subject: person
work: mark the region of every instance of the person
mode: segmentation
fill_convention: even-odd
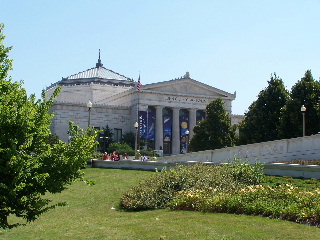
[[[147,161],[147,157],[144,153],[141,159],[143,161]]]
[[[115,160],[113,161],[119,161],[120,159],[120,154],[119,153],[115,153]]]
[[[127,153],[124,153],[123,156],[123,160],[127,160]]]
[[[137,150],[137,152],[135,156],[135,160],[140,160],[141,156],[140,150]]]
[[[108,160],[108,155],[106,151],[103,156],[103,160]]]
[[[116,152],[114,151],[111,156],[111,160],[114,161],[115,161],[116,156]]]
[[[156,161],[157,159],[156,154],[153,154],[152,161]]]

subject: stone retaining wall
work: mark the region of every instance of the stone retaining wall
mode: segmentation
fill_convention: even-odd
[[[312,165],[287,164],[273,163],[271,162],[280,161],[289,161],[295,159],[302,159],[309,160],[320,159],[320,134],[297,138],[280,140],[246,145],[226,148],[222,149],[202,151],[193,153],[175,155],[157,158],[157,161],[151,161],[143,162],[139,160],[123,160],[118,162],[98,160],[92,160],[92,167],[118,168],[131,169],[151,170],[175,167],[176,165],[200,163],[211,164],[217,164],[231,160],[235,157],[239,158],[243,160],[247,159],[252,163],[258,161],[265,164],[265,174],[270,175],[290,176],[294,177],[313,178],[320,179],[320,166]]]
[[[146,162],[138,160],[132,160],[112,161],[96,160],[92,160],[92,167],[104,168],[121,169],[146,170],[150,171],[154,171],[158,170],[160,171],[164,168],[169,169],[178,165],[189,165],[199,163],[194,161],[175,163],[171,162],[171,163],[155,161],[148,161]],[[264,172],[266,175],[289,176],[294,177],[309,178],[313,178],[320,179],[320,166],[316,165],[304,165],[294,164],[272,163],[266,163]],[[208,162],[202,162],[205,164],[212,165],[218,163]]]
[[[315,135],[296,138],[279,140],[267,142],[251,144],[220,149],[202,151],[193,153],[174,155],[158,158],[158,161],[168,162],[183,162],[187,161],[210,162],[220,163],[222,161],[224,162],[235,157],[239,158],[243,160],[247,158],[253,164],[257,159],[259,162],[266,163],[277,161],[289,161],[295,159],[302,159],[309,160],[320,159],[320,133]]]

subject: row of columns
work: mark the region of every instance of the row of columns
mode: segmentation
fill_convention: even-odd
[[[179,114],[180,108],[172,108],[173,112],[172,133],[172,137],[171,141],[172,145],[172,154],[179,154],[180,152],[180,133],[179,118]],[[155,149],[159,149],[163,144],[163,109],[166,107],[160,106],[155,106],[156,112],[156,122],[155,143]],[[194,133],[193,134],[193,129],[196,124],[196,113],[197,109],[188,109],[189,113],[189,122],[188,126],[189,134],[189,139],[191,139]]]

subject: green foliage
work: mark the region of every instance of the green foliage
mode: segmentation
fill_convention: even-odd
[[[69,204],[65,207],[61,207],[42,215],[40,220],[23,227],[8,230],[0,229],[0,239],[7,240],[33,240],[37,239],[54,240],[58,238],[62,240],[73,239],[116,240],[134,239],[195,240],[202,240],[206,239],[219,240],[279,239],[284,240],[312,240],[319,239],[319,228],[266,218],[252,216],[229,214],[205,214],[193,211],[175,211],[164,209],[134,212],[118,211],[115,205],[124,191],[144,180],[146,181],[157,172],[118,169],[84,168],[85,176],[96,182],[95,186],[88,186],[80,182],[75,183],[59,194],[48,194],[47,197],[54,202],[64,201]],[[152,226],[151,232],[148,226]]]
[[[157,154],[152,150],[148,149],[146,150],[142,150],[139,152],[143,155],[147,156],[151,156],[155,155],[158,156],[158,154]]]
[[[258,96],[258,99],[251,104],[247,113],[245,113],[245,117],[243,121],[239,124],[239,144],[245,144],[262,142],[280,139],[279,131],[281,110],[285,105],[288,101],[289,95],[288,91],[286,90],[282,80],[274,73],[268,82],[268,87],[261,91]]]
[[[131,131],[130,132],[124,133],[121,140],[122,143],[126,143],[127,144],[133,149],[135,148],[135,133]]]
[[[2,24],[0,24],[0,79],[7,79],[9,70],[12,70],[12,60],[8,59],[8,54],[12,47],[5,47],[3,43],[5,37],[3,33],[4,25]],[[0,97],[1,99],[1,95]]]
[[[206,109],[206,113],[207,117],[194,127],[194,134],[188,146],[190,151],[197,151],[222,148],[235,145],[236,139],[235,127],[231,125],[230,115],[226,112],[223,100],[219,98],[207,105]]]
[[[128,144],[124,143],[113,143],[109,145],[109,149],[108,149],[110,153],[115,152],[120,153],[118,154],[123,155],[125,152],[128,156],[132,156],[134,155],[134,151]]]
[[[104,153],[97,151],[95,151],[92,156],[93,159],[102,159],[104,154]]]
[[[290,138],[302,136],[302,125],[303,119],[301,111],[301,107],[303,104],[306,108],[305,116],[306,124],[306,135],[310,135],[319,133],[320,127],[320,115],[319,111],[320,89],[320,83],[314,79],[311,73],[311,69],[305,72],[305,76],[293,86],[291,90],[290,98],[285,106],[282,110],[281,117],[280,133],[282,138]]]
[[[171,205],[172,209],[194,210],[206,212],[217,212],[232,213],[264,216],[276,218],[315,225],[320,224],[320,188],[312,192],[304,191],[297,187],[287,184],[277,186],[273,187],[260,185],[250,185],[232,193],[225,191],[218,191],[215,189],[209,189],[201,191],[180,191],[175,197]]]
[[[60,143],[59,142],[59,137],[56,135],[50,134],[45,140],[44,139],[45,143],[52,145]]]
[[[132,188],[121,197],[120,203],[120,207],[124,209],[133,211],[150,209],[163,208],[167,206],[176,194],[180,191],[192,190],[215,189],[232,192],[243,187],[248,185],[248,183],[259,184],[263,177],[263,169],[259,163],[252,165],[244,163],[236,159],[229,164],[209,166],[202,164],[198,164],[190,166],[178,166],[169,170],[164,170],[147,180]]]
[[[310,178],[312,179],[295,178],[287,176],[283,177],[277,176],[268,176],[265,178],[264,185],[268,185],[272,187],[276,187],[285,184],[289,184],[294,186],[297,187],[303,191],[313,191],[316,189],[320,189],[320,180],[318,179]]]
[[[251,164],[248,160],[244,161],[240,159],[234,158],[234,159],[224,166],[226,172],[231,174],[233,180],[234,180],[239,183],[246,185],[254,185],[263,182],[265,178],[264,175],[264,165],[257,162],[255,164]]]
[[[60,89],[57,89],[49,100],[46,100],[44,90],[42,93],[42,99],[36,100],[35,95],[27,96],[26,91],[22,86],[22,82],[13,82],[11,78],[7,78],[8,72],[11,68],[11,60],[7,60],[9,48],[5,48],[2,42],[4,38],[2,33],[3,25],[0,25],[0,145],[0,228],[10,228],[19,225],[16,223],[8,223],[8,217],[14,215],[19,218],[24,218],[27,222],[35,220],[40,215],[54,206],[49,206],[50,201],[42,196],[47,192],[55,193],[60,192],[69,184],[78,179],[83,179],[81,168],[85,166],[90,158],[96,146],[95,142],[96,134],[94,130],[90,128],[85,131],[71,123],[69,133],[71,138],[69,143],[58,141],[52,137],[50,130],[50,125],[52,120],[53,114],[49,113],[54,99],[57,95]]]

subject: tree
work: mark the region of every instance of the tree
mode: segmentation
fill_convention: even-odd
[[[280,78],[274,73],[271,77],[267,87],[259,93],[257,100],[252,103],[249,107],[249,111],[245,114],[245,118],[239,125],[239,144],[245,144],[262,142],[275,140],[280,138],[279,130],[281,110],[285,105],[289,98],[289,93],[286,89],[281,78]]]
[[[305,116],[306,122],[306,135],[309,135],[318,133],[320,129],[319,102],[320,98],[320,83],[314,79],[312,75],[311,70],[307,70],[302,78],[293,86],[291,90],[290,97],[286,105],[282,110],[281,117],[280,133],[282,138],[292,138],[302,136],[302,129],[303,119],[301,111],[301,107],[303,104],[306,108]]]
[[[135,147],[135,139],[136,137],[134,132],[131,131],[129,132],[124,133],[121,139],[121,142],[124,143],[128,144],[133,150]]]
[[[235,126],[231,126],[231,122],[229,114],[226,111],[222,99],[218,98],[207,105],[206,110],[206,119],[201,121],[199,124],[194,127],[194,134],[189,144],[189,150],[193,151],[197,151],[222,148],[234,145],[236,138],[235,130]]]
[[[20,225],[17,223],[7,221],[11,215],[24,219],[27,222],[34,221],[38,216],[59,204],[50,204],[50,200],[43,198],[47,192],[54,193],[58,193],[65,189],[68,184],[70,184],[77,179],[85,180],[81,168],[85,166],[92,155],[96,146],[95,142],[96,132],[91,128],[84,130],[70,122],[69,132],[70,138],[70,143],[47,141],[51,138],[50,126],[53,116],[50,112],[54,97],[58,94],[59,90],[56,90],[50,99],[46,100],[45,95],[45,91],[42,92],[42,99],[36,100],[35,94],[28,97],[26,91],[22,86],[22,82],[13,82],[8,73],[12,68],[12,60],[8,60],[8,54],[11,48],[5,47],[3,43],[4,38],[3,31],[4,25],[0,24],[0,29],[0,177],[0,228],[10,228]]]

